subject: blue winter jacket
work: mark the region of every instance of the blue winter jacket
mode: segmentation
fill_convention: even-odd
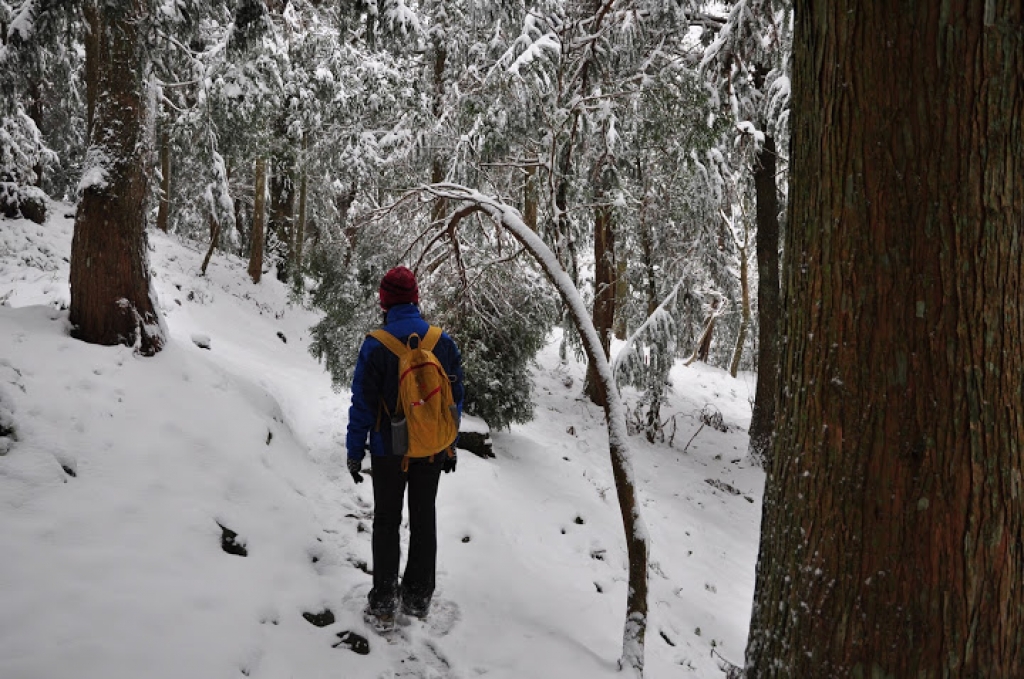
[[[367,336],[359,352],[352,383],[352,395],[346,441],[348,459],[362,460],[368,434],[370,455],[390,455],[392,451],[389,413],[395,413],[398,395],[398,358],[375,338]],[[430,326],[420,315],[418,307],[413,304],[399,304],[388,310],[383,328],[404,343],[413,332],[423,337]],[[455,343],[445,332],[441,337],[433,351],[451,380],[452,395],[461,417],[464,394],[464,387],[460,353]],[[381,407],[382,401],[386,406],[386,411]]]

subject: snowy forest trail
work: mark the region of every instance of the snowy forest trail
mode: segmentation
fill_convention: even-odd
[[[328,375],[308,353],[308,331],[317,314],[290,303],[287,289],[269,276],[257,287],[247,279],[242,261],[215,255],[206,277],[199,276],[201,248],[155,233],[150,250],[155,286],[173,341],[155,358],[138,358],[129,349],[86,346],[66,336],[67,262],[72,220],[58,216],[42,227],[23,221],[0,221],[0,405],[12,418],[18,437],[0,463],[0,505],[8,528],[0,538],[0,580],[11,603],[0,612],[0,676],[22,679],[66,676],[74,666],[76,679],[122,677],[483,677],[501,679],[616,676],[627,565],[601,411],[580,398],[585,366],[558,358],[559,336],[551,336],[534,369],[535,420],[493,434],[495,460],[461,452],[457,473],[443,476],[438,499],[439,569],[433,621],[413,624],[398,643],[389,644],[365,627],[360,612],[371,578],[372,484],[354,485],[344,466],[348,392],[333,393]],[[735,380],[716,368],[677,365],[671,376],[675,389],[664,413],[677,416],[674,442],[652,444],[632,436],[643,508],[652,536],[648,676],[721,676],[714,652],[740,662],[749,619],[763,474],[744,461],[752,376]],[[702,424],[698,416],[708,403],[722,414],[724,432]],[[366,639],[370,653],[351,652],[352,634]],[[234,542],[247,554],[225,553]]]

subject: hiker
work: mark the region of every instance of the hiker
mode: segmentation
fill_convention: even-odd
[[[365,613],[368,623],[380,630],[392,627],[400,603],[403,614],[425,619],[434,592],[437,542],[435,500],[441,473],[456,471],[455,439],[464,393],[460,352],[452,339],[437,328],[428,336],[429,324],[420,316],[418,286],[414,273],[402,265],[388,271],[380,283],[379,300],[385,315],[383,336],[379,330],[367,336],[360,349],[354,374],[346,444],[348,470],[357,484],[362,482],[362,462],[368,435],[374,499],[374,514],[372,540],[373,583]],[[440,406],[449,414],[449,432],[427,431],[428,436],[438,434],[452,443],[437,450],[413,450],[415,435],[413,417],[402,411],[399,395],[399,350],[405,351],[405,346],[432,351],[440,385],[433,390],[451,386],[431,399],[446,398],[449,404]],[[405,492],[408,486],[410,540],[406,567],[399,586],[400,543],[399,536]],[[443,429],[444,423],[437,424],[428,421],[429,429]],[[435,338],[436,345],[427,347],[428,339]],[[407,421],[409,430],[399,425]]]

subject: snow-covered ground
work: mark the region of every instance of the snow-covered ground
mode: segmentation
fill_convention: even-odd
[[[584,366],[559,364],[556,336],[537,359],[535,421],[494,435],[495,460],[462,453],[456,474],[443,476],[439,497],[438,593],[428,623],[416,622],[390,643],[369,631],[359,615],[370,583],[371,484],[354,485],[345,470],[343,445],[348,395],[332,393],[329,377],[308,353],[308,333],[316,313],[288,303],[286,289],[270,276],[257,286],[246,279],[244,262],[218,254],[200,278],[201,247],[152,233],[151,258],[156,288],[172,339],[155,358],[136,357],[129,348],[88,346],[67,336],[68,266],[72,227],[68,206],[55,205],[55,216],[45,225],[0,219],[0,435],[0,484],[0,677],[7,679],[95,679],[260,677],[277,678],[479,677],[521,679],[616,677],[625,604],[627,563],[601,412],[580,398]],[[763,475],[744,460],[754,376],[733,379],[717,368],[677,365],[672,375],[675,390],[665,414],[677,414],[673,446],[631,437],[644,514],[652,535],[650,612],[647,677],[720,677],[719,656],[741,663],[752,598]],[[722,413],[728,432],[701,426],[696,414],[709,403]],[[354,635],[368,639],[367,655],[351,650]]]

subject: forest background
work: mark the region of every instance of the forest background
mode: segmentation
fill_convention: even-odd
[[[640,675],[646,606],[646,544],[629,470],[626,434],[662,441],[673,419],[663,415],[668,373],[676,358],[758,371],[748,455],[769,470],[747,671],[754,677],[817,670],[940,677],[942,670],[1014,677],[1022,668],[1020,636],[1022,425],[1021,278],[1023,17],[1013,2],[918,4],[799,3],[758,0],[708,4],[646,1],[425,2],[52,2],[0,2],[3,113],[0,140],[0,201],[7,215],[44,219],[45,195],[78,202],[70,262],[70,323],[77,338],[157,354],[168,336],[149,287],[146,227],[208,244],[202,275],[217,250],[245,258],[253,283],[271,273],[292,288],[294,300],[322,311],[311,348],[343,388],[359,340],[376,319],[376,282],[392,264],[410,263],[422,278],[426,314],[456,335],[465,349],[470,411],[496,429],[529,420],[534,402],[524,370],[557,324],[563,326],[561,353],[588,357],[587,398],[606,409],[611,454],[629,554],[630,580],[622,662]],[[624,413],[615,383],[628,384],[643,394]],[[900,655],[889,637],[929,643]],[[608,367],[612,336],[626,344]],[[780,296],[780,254],[785,262],[785,306]]]

